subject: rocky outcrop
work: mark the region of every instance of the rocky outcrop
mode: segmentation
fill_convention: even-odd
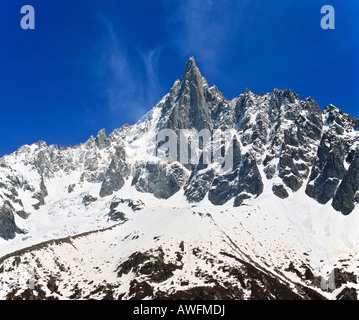
[[[197,202],[199,202],[203,200],[207,194],[209,190],[212,185],[215,175],[215,174],[214,170],[210,169],[206,171],[194,173],[192,177],[189,180],[184,189],[185,189],[184,193],[187,199],[190,203]]]
[[[103,129],[99,131],[95,139],[96,146],[97,146],[99,150],[110,147],[111,143],[108,137],[107,137],[105,129]]]
[[[100,193],[99,192],[100,197],[104,197],[110,195],[114,192],[119,190],[124,186],[125,180],[128,176],[130,172],[130,168],[126,161],[126,155],[125,151],[122,147],[118,147],[116,151],[115,155],[113,156],[110,164],[105,174],[104,179],[101,186]]]
[[[346,215],[350,214],[354,210],[355,206],[359,201],[359,193],[358,195],[359,187],[359,153],[357,150],[354,156],[349,168],[343,178],[333,198],[332,205],[336,210],[341,212]]]
[[[110,220],[115,221],[125,221],[127,220],[125,212],[119,210],[119,208],[118,208],[120,204],[127,204],[128,207],[134,212],[142,210],[145,206],[145,205],[141,200],[123,199],[115,198],[112,202],[110,206],[110,211],[108,215]]]
[[[41,176],[40,187],[39,185],[40,190],[36,192],[33,196],[34,199],[38,200],[38,203],[32,206],[36,209],[37,210],[42,206],[45,204],[45,199],[48,194],[48,192],[46,186],[44,182],[44,178],[42,177]]]
[[[5,203],[1,206],[0,211],[0,237],[4,239],[5,240],[9,240],[14,238],[17,232],[18,233],[25,233],[20,229],[19,229],[15,223],[14,213],[13,209],[9,203]]]
[[[154,252],[136,252],[131,255],[127,260],[120,264],[117,268],[117,273],[118,277],[122,277],[125,274],[127,274],[131,271],[139,277],[144,276],[152,282],[159,283],[165,281],[173,276],[173,272],[178,269],[182,269],[182,265],[169,262],[165,262],[164,258],[164,254],[163,249],[159,248]]]
[[[273,194],[282,199],[284,199],[288,197],[289,195],[285,187],[281,184],[274,184],[272,187]]]
[[[225,203],[231,198],[235,197],[234,204],[236,206],[240,206],[245,199],[249,199],[253,196],[259,196],[263,191],[263,184],[259,170],[255,160],[251,155],[245,155],[239,167],[229,174],[219,176],[214,180],[208,195],[209,200],[215,205],[221,205]]]
[[[156,197],[162,199],[167,199],[173,195],[180,190],[187,180],[189,176],[188,172],[182,165],[178,163],[168,164],[163,162],[161,163],[156,163],[148,162],[136,170],[132,183],[138,191],[152,193]]]
[[[90,205],[92,203],[97,201],[97,197],[95,197],[91,195],[87,195],[83,197],[82,203],[86,206]]]
[[[324,204],[332,200],[333,207],[344,214],[348,214],[354,209],[356,202],[356,193],[359,186],[357,181],[358,177],[357,146],[358,138],[356,134],[359,128],[359,120],[354,118],[331,105],[324,110],[325,124],[325,129],[317,153],[317,158],[314,163],[312,169],[306,189],[306,194],[311,197],[316,199],[319,203]]]

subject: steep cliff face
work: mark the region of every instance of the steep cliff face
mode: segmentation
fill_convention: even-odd
[[[310,196],[317,199],[319,203],[324,204],[331,200],[334,208],[346,215],[352,212],[357,202],[356,195],[358,188],[357,160],[359,120],[348,115],[331,105],[325,109],[323,114],[324,122],[324,130],[320,144],[317,153],[317,158],[313,166],[306,192]]]
[[[306,231],[313,238],[308,250],[327,248],[325,244],[317,245],[314,234],[329,238],[338,236],[342,242],[355,247],[356,232],[359,196],[359,120],[330,105],[322,111],[312,98],[302,99],[289,89],[258,95],[248,90],[232,100],[227,100],[215,86],[210,87],[196,65],[194,58],[189,58],[181,79],[176,81],[168,94],[139,122],[133,126],[126,125],[108,135],[102,130],[83,144],[65,148],[40,142],[29,146],[25,145],[15,152],[0,159],[0,244],[6,253],[46,240],[70,236],[107,227],[115,222],[128,223],[132,218],[141,220],[141,211],[135,212],[128,203],[151,201],[150,209],[155,213],[157,207],[180,208],[187,213],[190,208],[205,206],[208,215],[216,215],[230,207],[233,215],[258,206],[258,211],[269,215],[276,210],[283,213],[286,227],[289,218],[293,223],[292,233],[306,237]],[[159,275],[161,279],[170,279],[184,267],[182,261],[166,260],[154,242],[150,251],[126,252],[128,260],[116,266],[121,278],[127,275],[125,266],[131,266],[135,272],[147,275],[156,282],[158,270],[164,265],[168,273]],[[253,271],[253,284],[263,271],[254,263],[252,250],[250,259],[231,253],[226,258],[231,266],[231,277],[242,279],[245,272]],[[238,228],[244,221],[226,220],[234,228]],[[166,142],[175,139],[173,151],[166,150]],[[220,246],[216,260],[221,261],[225,247]],[[212,155],[216,151],[225,158],[224,164]],[[131,283],[132,292],[147,283]],[[339,234],[346,228],[350,229],[344,241]],[[241,295],[246,298],[248,283],[244,284]],[[209,233],[220,226],[212,221]],[[184,295],[194,295],[196,291],[183,291]],[[214,233],[214,237],[223,242],[224,238]],[[216,295],[223,290],[223,284],[217,288]],[[250,234],[254,232],[248,224],[246,231]],[[152,296],[165,295],[157,290]],[[332,229],[340,224],[339,233]],[[210,259],[207,252],[202,260]],[[310,261],[303,263],[303,265],[310,267]],[[278,230],[284,230],[278,221]],[[239,269],[232,264],[240,262]],[[183,161],[183,155],[187,155],[187,161]],[[166,251],[164,242],[161,250]],[[276,283],[280,289],[283,284]],[[275,268],[277,262],[270,265]]]

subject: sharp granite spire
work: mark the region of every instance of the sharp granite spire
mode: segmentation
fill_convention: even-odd
[[[187,129],[194,128],[198,130],[207,129],[212,129],[213,127],[209,108],[210,102],[213,98],[209,90],[208,84],[205,78],[201,74],[197,66],[193,57],[190,57],[187,62],[184,71],[174,98],[175,103],[168,123],[168,128],[177,129]]]
[[[181,79],[181,83],[185,82],[186,81],[206,81],[202,76],[200,71],[195,62],[195,61],[194,57],[190,57],[187,62]]]

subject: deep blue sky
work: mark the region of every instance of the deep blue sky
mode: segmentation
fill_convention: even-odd
[[[194,56],[198,66],[210,85],[215,84],[229,100],[249,88],[256,93],[269,92],[276,88],[281,89],[290,88],[302,97],[312,96],[322,108],[330,103],[359,118],[359,0],[191,0],[134,0],[130,1],[112,0],[69,1],[65,0],[0,0],[0,156],[14,151],[22,145],[44,140],[49,144],[70,145],[83,142],[103,128],[109,133],[126,123],[133,124],[169,91],[174,81],[181,77],[188,56]],[[20,29],[20,8],[27,3],[35,7],[36,14],[36,30],[25,30]],[[321,7],[326,4],[334,6],[336,13],[336,30],[321,30]]]

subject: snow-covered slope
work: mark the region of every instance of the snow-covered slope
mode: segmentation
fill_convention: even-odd
[[[229,102],[215,86],[210,87],[197,68],[194,59],[190,58],[181,79],[176,81],[170,91],[143,119],[133,126],[126,125],[107,136],[103,130],[83,144],[66,148],[46,145],[45,141],[24,147],[0,159],[0,299],[33,298],[85,299],[89,298],[140,299],[164,298],[235,299],[353,299],[357,297],[359,222],[359,155],[359,121],[331,105],[322,112],[312,98],[302,100],[289,89],[260,95],[256,95],[249,90]],[[179,157],[172,161],[159,157],[157,135],[164,129],[178,134],[184,130],[230,132],[233,158],[230,168],[214,162],[207,165],[201,157],[199,163],[182,163]],[[219,146],[224,142],[218,138]]]

